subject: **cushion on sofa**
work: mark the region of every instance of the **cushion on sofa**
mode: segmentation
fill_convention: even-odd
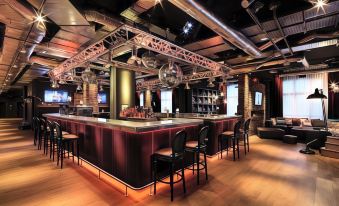
[[[317,127],[324,128],[325,126],[325,124],[323,120],[317,119],[313,119],[312,118],[311,123],[313,127]]]
[[[301,123],[302,127],[312,127],[312,125],[311,120],[305,119],[301,119]]]
[[[286,118],[285,121],[287,125],[292,125],[292,118]]]
[[[276,125],[277,123],[276,118],[272,118],[271,117],[272,125]]]
[[[286,123],[286,122],[285,118],[281,117],[277,117],[276,119],[277,123],[277,125],[285,125]]]
[[[301,122],[302,121],[298,118],[292,118],[292,126],[300,126]]]

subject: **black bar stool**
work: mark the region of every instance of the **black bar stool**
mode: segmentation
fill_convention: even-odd
[[[183,183],[183,189],[185,194],[186,192],[185,182],[184,169],[185,165],[184,160],[185,149],[186,139],[186,133],[184,130],[180,130],[182,131],[177,132],[172,142],[172,147],[168,148],[164,148],[157,151],[152,155],[153,162],[153,166],[152,170],[153,172],[154,190],[154,194],[156,194],[156,182],[158,181],[166,184],[170,184],[171,192],[171,201],[173,201],[173,184],[180,182],[182,179]],[[157,162],[160,161],[165,162],[170,164],[170,182],[166,182],[157,177]],[[181,175],[177,172],[173,171],[176,169],[174,169],[175,163],[179,162],[180,160],[181,164]],[[179,180],[175,181],[173,179],[173,174],[175,173],[181,177]]]
[[[249,152],[249,128],[251,120],[251,118],[250,118],[246,120],[244,124],[243,134],[244,136],[245,152],[246,155],[246,146],[247,148],[247,152]]]
[[[204,126],[200,131],[197,140],[191,141],[186,142],[186,151],[194,153],[193,158],[193,175],[194,173],[194,168],[195,162],[197,165],[197,183],[199,186],[200,177],[199,175],[201,170],[205,169],[205,172],[206,180],[208,180],[207,166],[206,153],[206,148],[207,148],[206,144],[206,140],[208,132],[208,126]],[[203,153],[204,155],[204,161],[200,161],[200,154]],[[200,165],[202,165],[202,168],[200,168]]]
[[[44,139],[45,133],[45,119],[43,118],[37,118],[39,119],[38,124],[39,122],[38,127],[38,150],[41,150]]]
[[[61,127],[58,122],[54,122],[55,135],[55,139],[57,143],[57,165],[59,165],[59,159],[61,163],[61,170],[63,167],[63,159],[65,155],[65,145],[67,142],[67,145],[72,144],[72,153],[73,163],[74,161],[74,149],[75,145],[74,144],[76,140],[77,150],[78,166],[79,164],[79,138],[77,135],[71,134],[67,134],[62,132]],[[68,158],[70,157],[69,154],[70,150],[68,146]]]
[[[34,133],[34,141],[33,139],[34,147],[37,143],[38,139],[38,130],[39,120],[35,115],[32,120],[32,126]]]
[[[243,136],[242,135],[242,132],[241,134],[240,129],[242,121],[240,119],[235,125],[233,131],[226,131],[222,133],[219,137],[219,149],[221,153],[221,158],[222,160],[223,142],[227,141],[226,142],[227,146],[226,144],[227,157],[228,155],[229,142],[233,143],[232,144],[231,147],[233,150],[233,161],[235,161],[235,152],[236,150],[238,155],[238,159],[240,158],[239,147],[239,137]]]

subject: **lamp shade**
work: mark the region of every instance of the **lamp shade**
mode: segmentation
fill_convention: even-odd
[[[314,93],[309,95],[307,98],[308,99],[327,99],[327,97],[323,94],[321,93],[323,92],[320,93],[318,88],[316,88]]]

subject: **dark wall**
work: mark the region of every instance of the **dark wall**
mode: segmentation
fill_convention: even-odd
[[[0,118],[22,118],[23,116],[23,100],[22,96],[23,94],[23,90],[20,89],[16,90],[10,90],[7,92],[1,95],[0,96]]]
[[[331,119],[339,119],[339,93],[335,93],[329,88],[328,89],[329,93],[328,98],[328,118]],[[328,78],[329,82],[329,86],[330,86],[330,83],[334,82],[338,84],[339,84],[339,72],[331,72],[333,73],[329,73]]]

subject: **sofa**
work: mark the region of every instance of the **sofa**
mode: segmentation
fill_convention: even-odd
[[[290,129],[293,127],[298,127],[302,126],[303,127],[307,127],[315,129],[320,129],[325,128],[325,124],[323,120],[317,119],[312,119],[310,120],[306,118],[291,118],[278,117],[274,118],[269,119],[271,120],[266,121],[266,127],[272,128],[276,128],[283,129],[286,133],[290,133]]]

